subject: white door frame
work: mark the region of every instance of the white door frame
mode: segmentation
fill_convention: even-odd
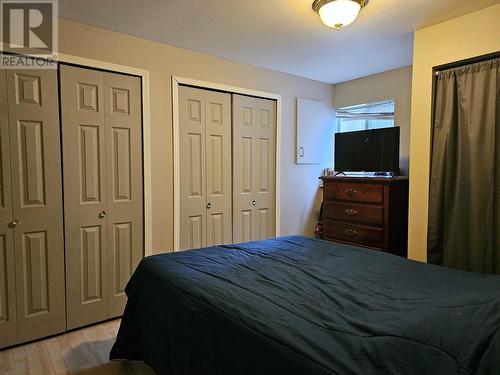
[[[281,130],[281,111],[282,99],[280,94],[271,93],[238,87],[206,81],[197,80],[178,76],[172,76],[172,103],[173,125],[173,145],[174,179],[174,218],[173,222],[174,238],[174,251],[180,250],[180,157],[179,144],[180,140],[179,101],[179,85],[187,85],[205,89],[209,89],[244,95],[276,100],[277,104],[276,119],[277,128],[276,133],[276,151],[275,198],[276,236],[280,236],[280,193],[280,162]]]

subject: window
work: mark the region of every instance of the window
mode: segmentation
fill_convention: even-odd
[[[342,132],[364,130],[383,128],[394,126],[394,115],[395,107],[394,100],[387,100],[387,101],[343,107],[336,110],[337,126],[336,132]]]
[[[385,128],[394,126],[394,120],[395,104],[393,99],[380,102],[376,102],[349,106],[336,109],[337,124],[334,133]],[[360,173],[352,172],[352,174],[358,174]],[[336,154],[333,151],[333,156]],[[333,165],[335,164],[333,160]]]

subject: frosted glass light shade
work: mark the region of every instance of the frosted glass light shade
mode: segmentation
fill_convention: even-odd
[[[326,26],[337,28],[337,30],[350,24],[356,19],[361,9],[361,5],[357,2],[352,0],[334,0],[322,6],[319,10],[319,14],[322,21]]]

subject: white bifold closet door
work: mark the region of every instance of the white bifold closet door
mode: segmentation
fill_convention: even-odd
[[[57,70],[0,70],[0,144],[1,148],[0,175],[0,347],[11,345],[62,332],[66,329],[65,309],[63,228],[60,142],[58,114]]]
[[[233,94],[233,117],[233,242],[244,242],[274,237],[276,217],[275,206],[276,182],[275,172],[276,144],[276,101],[272,100]]]
[[[231,100],[230,94],[189,87],[179,86],[179,117],[180,137],[179,141],[180,159],[180,249],[190,249],[232,242],[231,181]]]
[[[124,290],[131,275],[144,254],[142,144],[141,78],[78,67],[62,65],[60,69],[65,216],[67,311],[68,329],[74,328],[121,315],[126,301]]]

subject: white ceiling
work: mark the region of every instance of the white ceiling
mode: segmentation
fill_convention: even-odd
[[[329,83],[336,83],[412,64],[413,31],[421,27],[435,24],[499,3],[500,0],[371,0],[356,22],[338,32],[323,25],[311,8],[312,0],[59,0],[59,12],[61,17],[159,42],[189,49],[253,65],[267,68]]]

